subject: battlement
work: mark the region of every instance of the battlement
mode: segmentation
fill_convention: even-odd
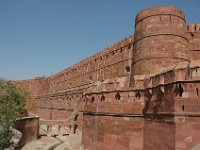
[[[144,19],[149,17],[156,16],[162,17],[162,15],[173,16],[179,17],[180,18],[185,21],[185,17],[184,12],[180,9],[176,8],[178,7],[168,6],[157,6],[155,7],[151,7],[153,8],[142,10],[141,13],[140,11],[136,17],[135,21],[135,25],[136,24]],[[160,22],[162,20],[161,18]]]
[[[61,73],[64,73],[69,72],[69,73],[73,70],[75,69],[82,68],[91,63],[95,62],[99,60],[101,60],[107,56],[109,56],[109,54],[114,53],[118,51],[122,51],[126,46],[129,46],[129,49],[132,44],[133,44],[134,40],[134,36],[131,35],[127,37],[122,40],[115,43],[111,45],[110,45],[104,49],[91,56],[86,58],[78,63],[70,67],[65,69],[62,71],[54,75],[55,76],[56,76]]]
[[[154,149],[154,145],[158,149],[191,149],[191,145],[196,145],[195,140],[189,143],[185,143],[185,138],[194,134],[189,131],[183,133],[177,126],[187,125],[194,126],[190,122],[199,123],[200,109],[199,93],[200,87],[200,24],[192,24],[186,25],[184,12],[178,8],[170,6],[159,6],[144,10],[138,13],[135,20],[135,33],[87,58],[72,66],[50,77],[41,77],[30,80],[15,81],[17,85],[23,85],[29,90],[30,94],[34,97],[34,101],[28,101],[27,108],[44,119],[49,120],[66,120],[71,114],[73,110],[79,110],[78,128],[83,130],[83,145],[89,149],[107,149],[108,146],[115,145],[111,150],[118,149]],[[199,140],[200,130],[196,130],[199,124],[196,125],[194,131],[199,133],[193,137]],[[175,137],[182,137],[186,146],[182,147],[180,140]],[[115,146],[117,142],[126,144]],[[116,141],[111,144],[104,141],[111,141]],[[168,141],[165,139],[170,135]],[[158,139],[160,143],[156,146]],[[162,134],[158,133],[161,129]]]
[[[187,25],[187,31],[190,33],[200,33],[200,23],[196,23],[198,24],[191,24]]]

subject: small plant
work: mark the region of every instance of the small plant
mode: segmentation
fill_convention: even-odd
[[[23,113],[25,101],[25,96],[24,92],[20,91],[18,87],[17,89],[16,86],[10,82],[2,79],[0,79],[0,150],[6,148],[10,146],[10,140],[12,136],[12,131],[11,133],[10,127],[15,123],[16,119],[19,119]]]

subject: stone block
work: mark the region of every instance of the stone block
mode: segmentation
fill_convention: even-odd
[[[60,130],[60,135],[69,135],[70,131],[71,130],[67,127],[61,127]]]
[[[39,135],[43,136],[47,136],[48,130],[48,125],[43,124],[45,125],[40,125],[39,131]]]
[[[59,125],[53,125],[51,128],[51,136],[58,136],[59,134]]]

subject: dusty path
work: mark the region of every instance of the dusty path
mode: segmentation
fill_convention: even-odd
[[[67,136],[60,136],[54,137],[44,136],[39,139],[35,141],[33,141],[25,145],[22,149],[23,150],[80,150],[81,145],[81,141],[82,135],[80,134],[71,134]]]

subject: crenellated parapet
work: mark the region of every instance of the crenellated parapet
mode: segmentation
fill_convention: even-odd
[[[189,61],[188,50],[188,41],[186,28],[185,17],[183,11],[177,8],[173,7],[160,6],[144,10],[137,15],[135,21],[134,47],[133,60],[132,71],[133,75],[142,75],[149,74],[157,72],[160,68],[169,66],[173,64],[185,61]],[[132,78],[131,84],[134,79]]]
[[[187,31],[190,33],[200,33],[200,23],[196,23],[198,24],[191,24],[187,25]]]
[[[30,93],[34,98],[26,104],[29,111],[40,116],[43,123],[58,124],[63,127],[67,121],[76,109],[78,117],[77,123],[78,127],[83,131],[83,148],[92,150],[101,149],[136,149],[140,150],[159,149],[189,149],[196,144],[200,136],[199,120],[200,114],[200,55],[200,24],[192,24],[186,25],[184,12],[178,8],[170,6],[157,6],[139,12],[135,20],[135,33],[132,35],[104,49],[72,66],[65,69],[60,72],[49,77],[41,77],[28,80],[18,81],[14,81],[18,86],[23,85]],[[189,126],[192,129],[186,131]]]
[[[86,85],[95,82],[105,80],[111,78],[130,75],[130,70],[132,55],[132,50],[133,36],[130,36],[119,42],[105,49],[90,57],[85,59],[79,63],[62,71],[59,73],[49,78],[50,82],[50,92],[55,92],[66,89],[73,88]]]
[[[189,47],[188,47],[190,54],[190,58],[193,60],[199,60],[200,56],[200,25],[199,23],[197,24],[189,24],[187,27],[189,42]]]
[[[196,113],[200,113],[199,106],[200,106],[200,102],[198,101],[200,94],[199,96],[200,82],[200,71],[199,73],[200,66],[199,62],[195,62],[193,61],[189,63],[187,62],[177,64],[164,69],[161,69],[160,72],[144,79],[144,83],[145,93],[146,104],[144,108],[146,114],[147,113],[161,114],[182,115],[180,114],[189,115],[196,115]]]

